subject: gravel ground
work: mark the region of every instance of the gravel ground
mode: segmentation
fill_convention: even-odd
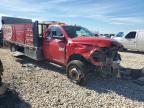
[[[9,103],[13,103],[15,102],[10,100],[16,100],[14,107],[19,108],[102,108],[100,107],[109,108],[144,108],[144,86],[137,85],[130,80],[107,79],[103,79],[96,77],[94,73],[89,77],[91,77],[85,87],[79,86],[71,82],[67,79],[66,74],[64,69],[53,65],[46,62],[42,62],[40,63],[32,60],[26,57],[22,57],[16,58],[11,55],[8,49],[0,49],[0,59],[2,60],[5,70],[3,78],[3,81],[10,84],[13,89],[15,89],[16,93],[9,93],[8,98],[4,100],[5,99],[0,98],[0,108],[7,102]],[[122,66],[131,68],[136,69],[142,68],[144,65],[144,54],[138,53],[125,52],[121,52],[122,58],[123,60],[121,64]],[[5,104],[6,106],[11,105],[9,104]],[[12,104],[11,106],[8,108],[12,108]]]

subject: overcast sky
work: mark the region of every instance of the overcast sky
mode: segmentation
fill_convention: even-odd
[[[95,31],[99,31],[101,33],[116,33],[120,31],[134,30],[137,29],[144,29],[144,0],[0,0],[0,17],[3,16],[10,16],[15,17],[30,18],[34,20],[39,20],[52,21],[56,20],[57,21],[61,21],[65,22],[69,24],[75,24],[80,25],[86,27],[91,30]]]

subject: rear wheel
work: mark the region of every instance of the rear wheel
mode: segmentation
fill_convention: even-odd
[[[73,82],[77,84],[83,85],[84,83],[85,85],[86,79],[86,75],[85,77],[86,71],[86,65],[82,62],[78,60],[74,60],[70,62],[69,61],[67,68],[67,74],[69,79]]]

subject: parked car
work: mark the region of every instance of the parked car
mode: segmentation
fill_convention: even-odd
[[[99,38],[100,37],[110,38],[114,36],[116,34],[99,34]]]
[[[105,37],[110,38],[111,37],[110,34],[104,34]]]
[[[114,37],[112,38],[114,39],[121,43],[124,47],[124,49],[128,49],[133,50],[140,51],[144,52],[144,30],[134,30],[136,31],[131,31],[127,33],[121,32],[120,32]]]

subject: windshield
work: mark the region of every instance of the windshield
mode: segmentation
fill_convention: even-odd
[[[65,31],[66,31],[70,38],[71,37],[72,38],[82,36],[87,36],[85,37],[90,36],[94,36],[94,34],[85,28],[78,26],[65,26],[63,27]]]
[[[120,32],[116,34],[116,37],[123,37],[124,36],[124,32]]]

